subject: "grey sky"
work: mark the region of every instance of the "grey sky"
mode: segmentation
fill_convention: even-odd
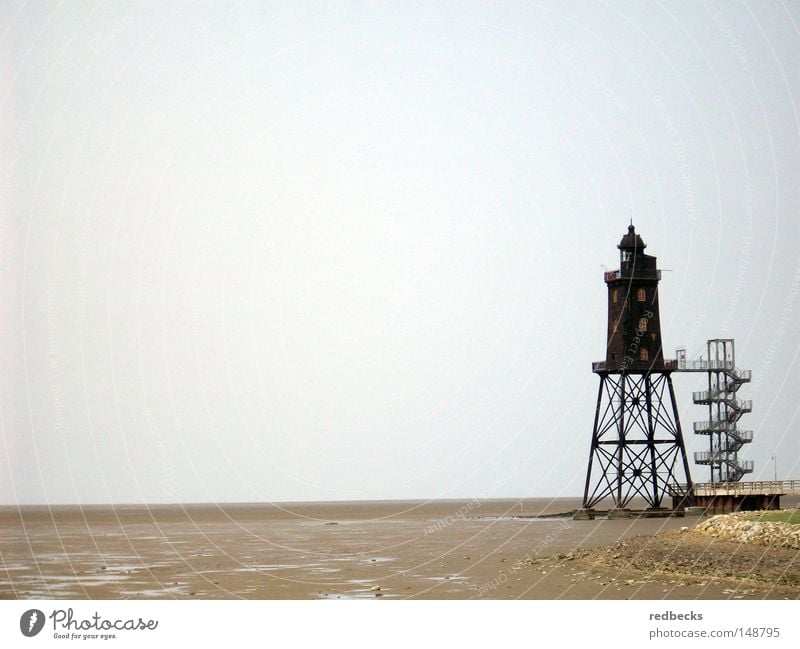
[[[800,202],[798,121],[800,11],[781,2],[466,2],[374,3],[3,2],[0,8],[0,302],[3,309],[0,472],[0,503],[426,498],[578,495],[582,490],[597,384],[590,361],[604,358],[606,296],[601,265],[617,266],[617,244],[631,217],[663,269],[661,306],[667,357],[681,344],[694,353],[711,337],[735,337],[739,366],[754,370],[740,397],[754,399],[754,412],[741,422],[756,438],[739,456],[756,461],[755,478],[772,478],[771,454],[777,448],[779,476],[799,478]],[[689,450],[705,448],[690,426],[705,413],[690,400],[702,377],[675,377]]]

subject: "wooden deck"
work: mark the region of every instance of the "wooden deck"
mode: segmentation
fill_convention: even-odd
[[[713,513],[727,513],[739,510],[780,509],[780,497],[789,494],[800,494],[800,480],[782,480],[780,481],[762,481],[719,483],[694,483],[691,488],[684,484],[674,484],[669,486],[669,492],[673,499],[674,508],[685,505],[702,507]]]
[[[782,480],[777,481],[758,481],[727,483],[694,483],[693,488],[695,495],[707,496],[772,495],[800,494],[800,480]]]

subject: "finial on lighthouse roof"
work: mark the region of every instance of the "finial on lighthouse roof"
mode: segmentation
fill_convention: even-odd
[[[636,234],[634,226],[631,219],[627,234],[623,236],[618,247],[620,249],[644,249],[646,246],[640,235]]]

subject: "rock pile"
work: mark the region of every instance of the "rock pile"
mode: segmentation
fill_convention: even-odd
[[[731,514],[717,515],[695,526],[694,531],[716,538],[760,545],[800,549],[800,525],[778,522],[759,521],[757,513],[749,512],[739,512]]]

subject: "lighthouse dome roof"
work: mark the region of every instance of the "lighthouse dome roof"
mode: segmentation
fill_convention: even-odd
[[[646,246],[640,235],[636,234],[634,224],[629,225],[627,233],[622,238],[618,246],[619,249],[644,249]]]

